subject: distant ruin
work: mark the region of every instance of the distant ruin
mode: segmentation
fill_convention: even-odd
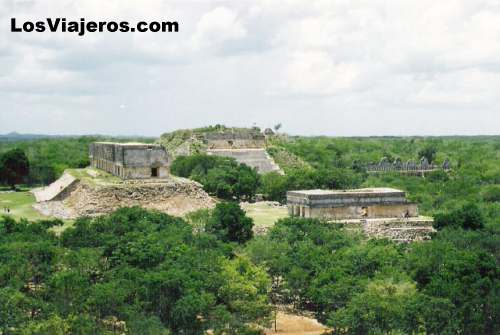
[[[420,162],[416,163],[415,161],[410,160],[406,162],[403,162],[399,159],[393,160],[395,161],[391,163],[385,156],[380,162],[368,164],[366,167],[366,171],[371,174],[386,173],[393,172],[408,175],[420,175],[424,176],[426,172],[427,173],[438,170],[447,171],[451,170],[451,164],[447,158],[441,165],[431,164],[429,162],[425,157],[421,158]]]
[[[363,229],[370,237],[385,237],[404,242],[429,238],[429,233],[433,231],[431,218],[419,217],[417,204],[407,201],[405,191],[389,188],[368,188],[366,189],[342,190],[304,190],[287,192],[287,203],[289,215],[307,218],[318,218],[348,224],[361,224]]]
[[[418,216],[417,205],[406,201],[405,192],[396,189],[386,188],[369,188],[367,189],[343,190],[315,190],[289,191],[287,194],[287,203],[290,215],[295,216],[318,218],[339,219],[387,218],[408,217],[414,217]]]
[[[205,208],[211,208],[215,206],[216,200],[210,197],[199,183],[187,179],[169,175],[168,178],[128,179],[122,179],[111,175],[105,171],[92,168],[66,170],[61,178],[48,186],[32,190],[37,202],[33,207],[44,215],[65,219],[73,219],[83,216],[95,216],[110,213],[121,207],[141,206],[145,208],[158,210],[173,215],[182,216],[190,212]]]
[[[270,136],[269,130],[266,134],[261,132],[259,128],[253,128],[244,130],[231,128],[231,130],[222,132],[211,132],[202,134],[203,142],[207,147],[207,154],[234,158],[237,162],[242,163],[254,168],[260,173],[277,172],[282,173],[280,168],[266,151],[266,136]]]
[[[207,149],[234,149],[265,148],[266,144],[265,135],[261,133],[258,128],[254,128],[246,130],[234,128],[229,128],[228,130],[219,132],[207,132],[197,135],[207,147]]]
[[[269,128],[262,132],[259,127],[245,128],[228,127],[221,125],[195,129],[178,130],[171,133],[163,134],[160,138],[158,142],[165,146],[169,152],[174,156],[185,155],[189,155],[201,153],[234,158],[237,162],[245,164],[256,169],[260,174],[271,172],[283,173],[279,166],[275,163],[273,159],[267,152],[267,139],[275,135],[273,131]]]
[[[135,143],[93,142],[89,147],[89,158],[92,166],[110,173],[123,179],[164,178],[168,176],[168,168],[170,164],[170,159],[168,154],[162,146],[157,144]]]

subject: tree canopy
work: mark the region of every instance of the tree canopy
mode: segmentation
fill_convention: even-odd
[[[201,334],[210,328],[217,333],[236,334],[256,324],[265,323],[270,311],[267,298],[270,282],[265,270],[256,266],[245,257],[235,255],[231,247],[209,234],[201,233],[193,234],[191,227],[182,219],[138,208],[123,208],[109,215],[93,219],[81,217],[58,237],[50,228],[61,221],[16,222],[7,217],[0,218],[0,328],[4,334],[89,334],[107,334],[114,329],[133,334]]]
[[[8,185],[13,188],[15,188],[15,185],[22,183],[29,173],[30,165],[28,159],[23,150],[16,148],[17,149],[12,149],[6,152],[0,156],[0,181]]]

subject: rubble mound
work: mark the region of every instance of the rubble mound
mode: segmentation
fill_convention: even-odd
[[[363,230],[368,236],[378,238],[387,238],[400,243],[406,243],[415,241],[428,240],[431,238],[431,233],[435,232],[433,225],[433,220],[432,218],[420,216],[421,217],[407,218],[392,218],[372,219],[366,220],[363,226]]]
[[[93,178],[91,173],[82,173],[76,169],[75,173],[67,172],[74,176],[76,181],[54,200],[38,202],[34,207],[43,214],[64,219],[71,219],[83,216],[96,216],[109,213],[121,207],[140,206],[144,208],[158,210],[171,215],[182,216],[190,212],[205,208],[211,208],[215,206],[216,201],[207,194],[199,183],[186,179],[172,176],[164,179],[132,180],[123,181],[114,179],[106,180],[106,173],[99,171],[99,175]],[[74,175],[79,174],[80,178]]]

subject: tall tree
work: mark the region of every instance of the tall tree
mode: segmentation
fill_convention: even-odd
[[[0,159],[0,180],[4,183],[8,184],[12,189],[15,189],[15,185],[21,183],[25,177],[29,175],[29,162],[27,157],[24,152],[20,149],[12,149],[3,154]]]
[[[236,242],[241,244],[251,239],[253,235],[252,226],[253,228],[253,220],[246,216],[245,212],[242,210],[238,203],[234,202],[223,202],[216,205],[213,214],[206,227],[206,231],[215,235],[224,242]]]

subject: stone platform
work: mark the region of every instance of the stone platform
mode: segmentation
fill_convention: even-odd
[[[205,208],[211,208],[215,206],[216,200],[210,197],[203,189],[201,184],[187,179],[171,176],[167,178],[155,178],[136,180],[123,180],[101,170],[86,168],[88,169],[73,169],[66,171],[63,176],[45,191],[50,196],[38,197],[34,208],[45,215],[66,219],[73,219],[83,216],[96,216],[112,212],[121,207],[140,206],[144,208],[158,210],[171,215],[182,216],[190,212]],[[60,190],[59,185],[67,185],[66,187],[54,196],[56,190]]]
[[[365,188],[363,189],[335,190],[323,190],[319,189],[309,190],[300,190],[287,192],[287,203],[290,215],[311,218],[334,219],[395,218],[410,217],[414,217],[418,216],[418,209],[416,204],[407,201],[405,192],[397,189],[389,188]]]
[[[430,217],[418,216],[420,217],[404,218],[389,218],[367,219],[333,220],[329,222],[340,224],[343,224],[346,228],[353,227],[360,228],[363,233],[372,238],[387,238],[400,243],[407,243],[417,241],[427,240],[431,238],[431,233],[435,232],[435,230],[432,226],[434,220]]]

